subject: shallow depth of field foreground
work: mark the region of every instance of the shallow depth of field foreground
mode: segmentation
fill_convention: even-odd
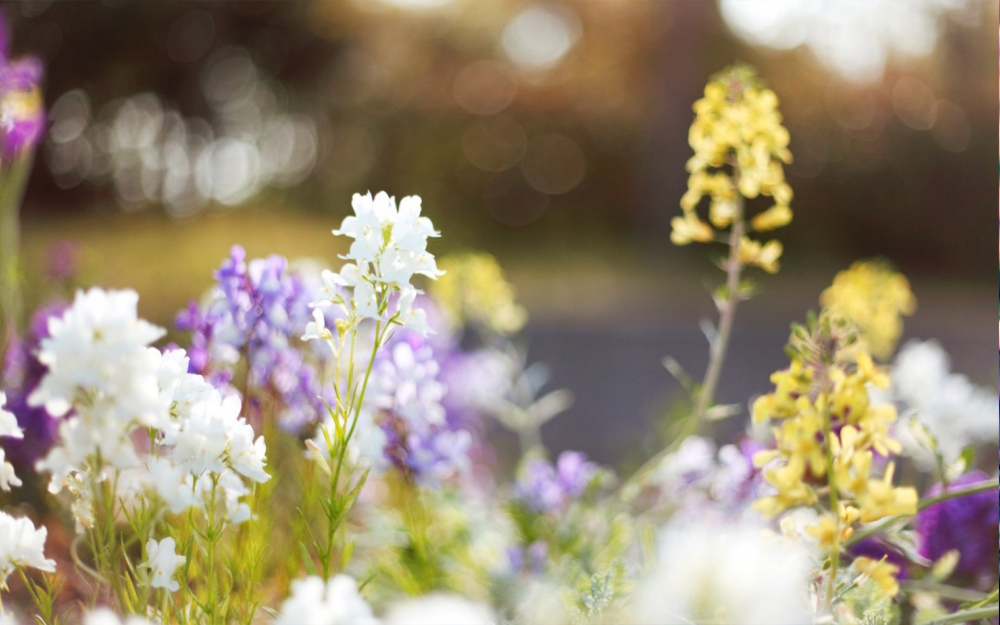
[[[491,625],[665,624],[854,625],[998,623],[1000,417],[993,356],[993,212],[997,5],[973,0],[631,2],[430,0],[56,3],[28,0],[1,7],[0,38],[0,624]]]

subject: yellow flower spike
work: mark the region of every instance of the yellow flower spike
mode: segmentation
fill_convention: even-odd
[[[494,257],[484,253],[450,255],[442,258],[438,264],[446,273],[431,285],[431,293],[452,326],[470,322],[477,323],[501,334],[512,334],[521,329],[527,320],[527,314],[524,308],[517,303],[514,288],[507,280],[501,267]]]
[[[751,221],[752,228],[757,231],[770,231],[784,226],[791,222],[792,218],[792,211],[787,205],[777,204],[754,217]]]
[[[786,465],[764,473],[765,480],[777,490],[779,494],[759,499],[755,502],[753,507],[767,517],[772,517],[792,507],[803,505],[813,505],[817,500],[815,492],[803,481],[803,466],[797,462],[790,462]]]
[[[864,444],[873,448],[881,455],[897,454],[902,451],[902,445],[890,435],[891,426],[897,419],[896,408],[888,403],[868,408],[868,409],[859,421]]]
[[[876,560],[862,556],[855,559],[852,566],[862,574],[867,576],[876,582],[887,596],[891,598],[896,596],[900,589],[896,577],[900,568],[886,561],[885,556],[880,560]]]
[[[753,466],[758,469],[763,467],[781,456],[781,452],[777,450],[762,450],[755,453],[752,458]]]

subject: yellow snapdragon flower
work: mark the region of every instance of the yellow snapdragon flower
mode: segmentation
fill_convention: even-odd
[[[527,312],[516,301],[514,289],[506,279],[500,265],[494,257],[485,253],[471,253],[446,256],[438,261],[438,267],[446,271],[431,287],[431,293],[452,326],[468,322],[478,323],[500,334],[511,334],[521,330],[527,319]]]
[[[862,556],[855,559],[852,566],[861,573],[866,575],[876,582],[887,596],[891,598],[896,596],[900,589],[896,576],[899,571],[899,567],[888,562],[884,558],[881,560],[876,560]]]

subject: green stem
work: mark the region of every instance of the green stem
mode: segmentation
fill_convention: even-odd
[[[903,580],[899,582],[903,590],[910,591],[917,591],[930,592],[945,598],[963,602],[974,601],[980,601],[986,599],[988,595],[982,592],[923,580],[909,581]]]
[[[992,618],[1000,616],[1000,603],[985,607],[959,611],[924,623],[923,625],[943,625],[963,623]]]
[[[0,354],[6,353],[6,348],[17,335],[21,324],[22,308],[19,255],[20,241],[20,226],[19,213],[28,177],[30,173],[33,159],[33,152],[28,151],[21,154],[14,159],[8,171],[0,179],[0,302],[2,306],[4,325],[4,331],[0,339]]]

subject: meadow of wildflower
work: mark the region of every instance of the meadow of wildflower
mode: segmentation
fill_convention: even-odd
[[[702,323],[707,354],[705,370],[688,372],[676,358],[663,353],[663,370],[684,388],[661,446],[631,468],[608,467],[577,450],[552,451],[541,428],[571,408],[571,392],[547,389],[548,371],[529,358],[522,337],[529,314],[496,257],[480,251],[437,253],[451,233],[435,226],[435,207],[418,196],[366,191],[345,199],[340,220],[294,236],[342,250],[337,266],[274,254],[256,259],[238,244],[219,260],[206,293],[182,282],[169,285],[189,298],[168,329],[142,318],[137,290],[86,285],[30,310],[25,304],[20,209],[36,149],[46,129],[39,60],[10,57],[6,35],[0,61],[0,291],[3,305],[3,375],[0,390],[0,623],[372,625],[463,625],[615,623],[867,624],[997,622],[998,475],[982,465],[1000,445],[997,394],[952,371],[949,356],[936,340],[899,342],[918,305],[909,280],[884,259],[860,259],[839,271],[789,329],[783,366],[771,374],[768,392],[728,404],[719,400],[739,315],[749,301],[774,296],[760,286],[783,268],[783,237],[800,209],[785,170],[794,157],[779,97],[749,64],[736,63],[714,73],[695,102],[688,134],[687,187],[670,222],[672,246],[702,246],[720,271],[705,304],[716,312]],[[70,246],[51,258],[53,280],[70,283],[74,251]]]

